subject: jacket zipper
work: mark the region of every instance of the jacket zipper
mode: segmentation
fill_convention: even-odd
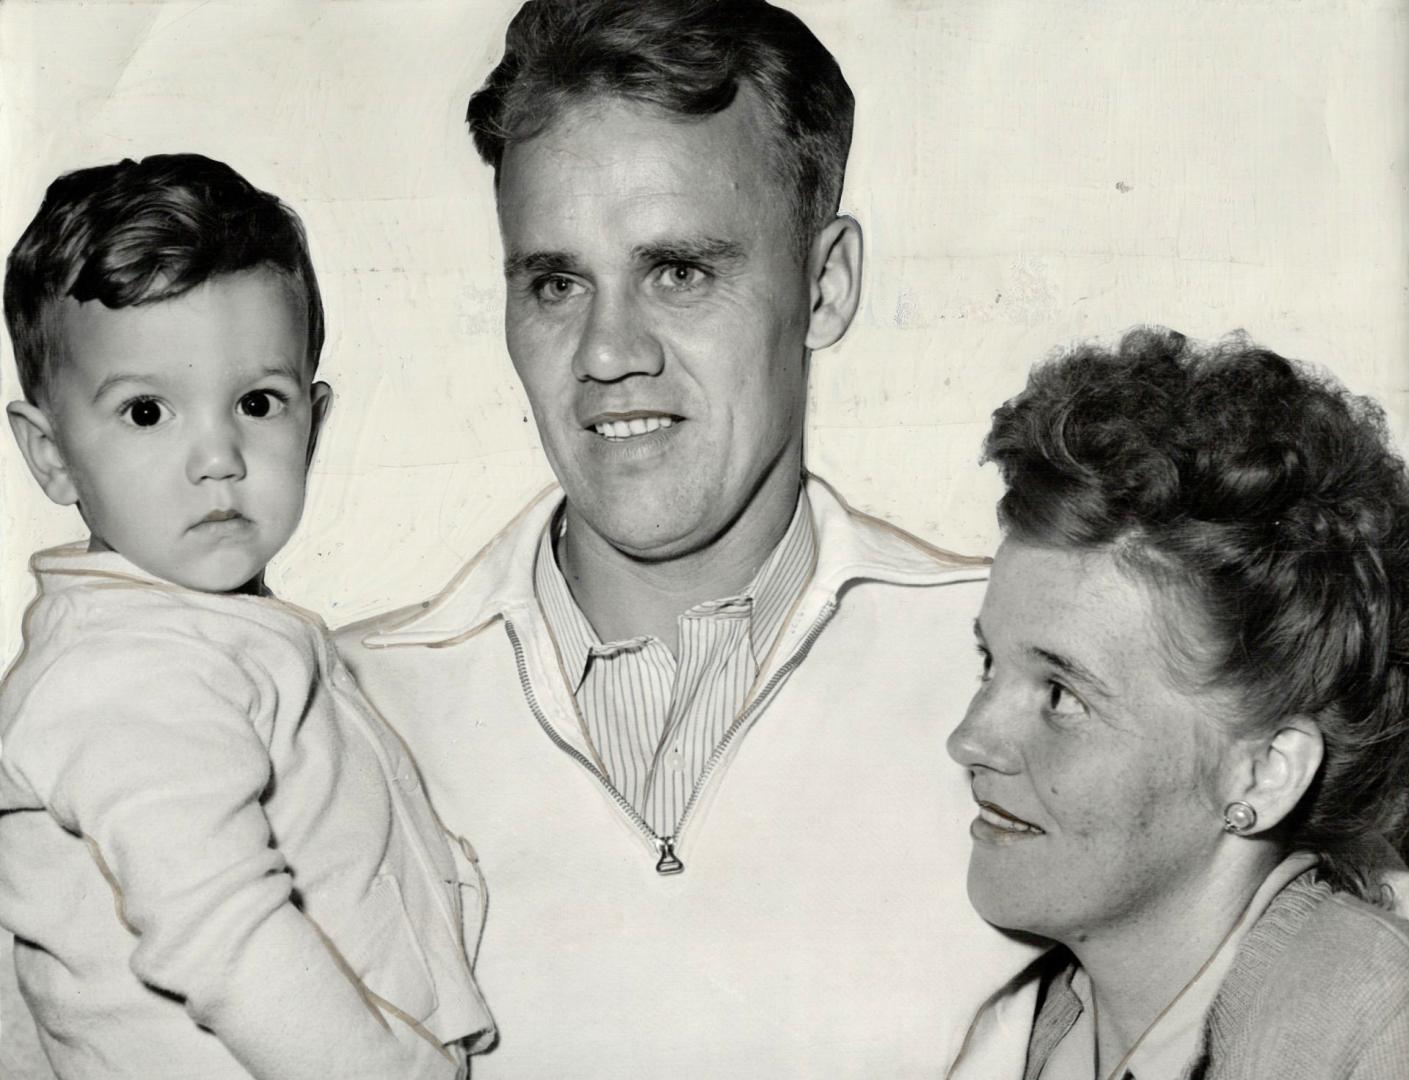
[[[540,706],[529,679],[521,641],[511,621],[505,618],[504,625],[514,653],[516,669],[526,701],[540,726],[556,746],[575,760],[598,780],[628,818],[660,854],[656,869],[664,875],[683,871],[683,865],[673,854],[673,837],[660,837],[644,819],[630,802],[620,793],[589,759],[560,736],[548,721]]]
[[[756,697],[739,715],[726,731],[701,773],[681,814],[676,826],[676,837],[682,832],[711,776],[731,744],[747,720],[769,699],[781,680],[801,663],[836,610],[837,600],[829,599],[824,606],[798,648],[786,662],[778,667]]]
[[[780,682],[802,662],[836,609],[837,601],[833,598],[826,603],[797,650],[774,673],[749,705],[737,717],[727,730],[704,767],[678,820],[675,834],[663,837],[657,834],[633,806],[588,759],[554,730],[542,710],[529,679],[521,641],[511,621],[505,618],[505,628],[514,652],[515,664],[525,699],[537,721],[553,743],[580,764],[598,780],[628,818],[658,851],[657,872],[665,876],[682,872],[685,866],[674,850],[677,837],[690,817],[702,791],[724,755],[747,721],[770,697]]]

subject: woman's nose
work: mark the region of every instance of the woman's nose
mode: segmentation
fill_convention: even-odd
[[[1002,701],[990,681],[980,686],[971,701],[962,721],[950,734],[945,746],[951,758],[967,768],[986,768],[997,772],[1012,773],[1019,771],[1019,758],[1012,724],[1004,722]]]

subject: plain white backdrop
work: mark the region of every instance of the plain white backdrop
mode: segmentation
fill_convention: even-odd
[[[993,549],[996,477],[976,463],[989,412],[1021,387],[1028,366],[1055,346],[1150,320],[1207,338],[1240,326],[1276,350],[1322,363],[1387,406],[1401,447],[1409,441],[1409,204],[1406,200],[1409,4],[1382,0],[797,0],[792,4],[838,57],[858,97],[856,136],[843,205],[866,229],[867,263],[862,310],[845,341],[813,358],[808,463],[858,504],[949,548],[981,554]],[[500,256],[489,171],[478,163],[463,124],[464,101],[497,59],[516,0],[370,0],[171,3],[8,0],[0,8],[3,178],[0,241],[8,251],[58,172],[124,157],[190,149],[223,159],[300,211],[308,226],[331,324],[323,371],[337,393],[303,526],[270,573],[274,589],[339,624],[432,593],[550,477],[502,341]],[[77,513],[45,504],[6,435],[0,454],[0,658],[16,652],[31,550],[81,535]],[[0,389],[18,397],[7,338]]]
[[[1409,0],[792,0],[796,9],[837,56],[858,97],[856,136],[843,204],[867,232],[863,306],[846,340],[813,359],[808,460],[857,504],[955,550],[987,554],[995,545],[996,476],[976,465],[990,410],[1021,388],[1028,366],[1056,346],[1154,321],[1206,339],[1240,327],[1278,351],[1320,362],[1386,406],[1400,447],[1409,446]],[[194,150],[225,160],[303,214],[331,324],[323,371],[338,395],[315,470],[304,526],[269,574],[275,590],[338,624],[431,594],[551,478],[502,342],[500,256],[489,171],[478,163],[462,121],[466,98],[496,61],[516,0],[181,0],[6,0],[0,7],[0,244],[8,251],[58,172],[131,156]],[[0,661],[17,651],[30,551],[81,535],[77,513],[46,504],[6,435],[0,448]],[[37,1076],[32,1039],[8,969],[0,980],[5,1026],[0,1073]],[[19,396],[8,339],[4,340],[0,394]]]

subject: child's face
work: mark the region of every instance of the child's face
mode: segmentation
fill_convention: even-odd
[[[76,502],[92,534],[94,550],[112,549],[164,580],[206,591],[232,591],[253,582],[292,534],[301,515],[312,440],[328,403],[327,384],[311,384],[306,361],[306,312],[293,287],[272,271],[258,269],[214,278],[175,299],[121,309],[66,300],[62,315],[68,354],[53,376],[46,411],[63,474],[48,492],[58,502]]]

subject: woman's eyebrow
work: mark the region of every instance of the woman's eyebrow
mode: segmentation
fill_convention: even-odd
[[[1107,699],[1116,696],[1107,685],[1085,666],[1070,657],[1036,646],[1028,646],[1029,653],[1056,669],[1073,681],[1081,684]]]

